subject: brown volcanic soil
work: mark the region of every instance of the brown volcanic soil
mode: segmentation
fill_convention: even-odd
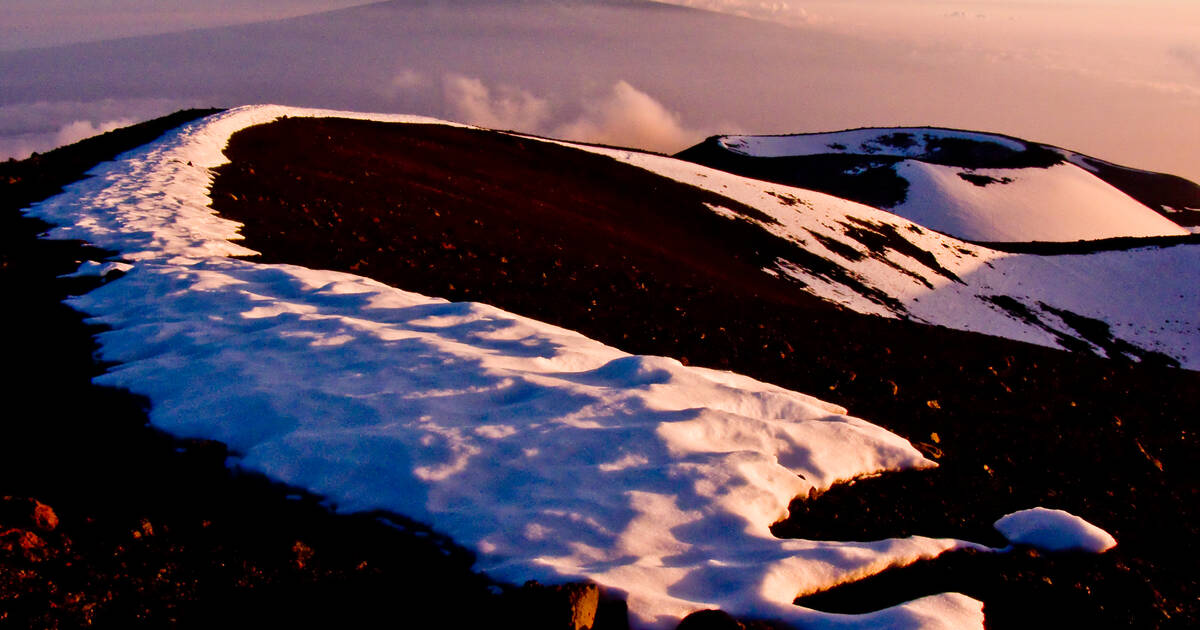
[[[821,606],[834,610],[868,609],[951,588],[984,599],[991,628],[1028,626],[1032,610],[1073,626],[1190,627],[1200,623],[1196,581],[1197,489],[1194,417],[1200,378],[1195,372],[1097,359],[989,337],[850,313],[822,303],[758,271],[762,249],[778,246],[745,224],[720,219],[700,205],[712,196],[601,156],[495,133],[442,127],[331,120],[287,119],[235,134],[213,187],[214,206],[225,216],[245,222],[246,245],[263,253],[262,260],[357,272],[405,289],[460,300],[478,300],[579,331],[631,352],[673,356],[694,364],[731,369],[831,400],[914,441],[942,465],[934,471],[895,474],[846,486],[792,506],[792,517],[775,527],[778,534],[833,539],[862,539],[919,534],[999,542],[989,523],[1009,511],[1039,505],[1067,509],[1112,532],[1121,545],[1102,556],[1016,554],[991,558],[959,554],[822,595]]]

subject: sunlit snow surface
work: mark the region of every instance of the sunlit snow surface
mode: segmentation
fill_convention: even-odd
[[[1078,517],[1065,511],[1038,507],[1016,512],[999,519],[994,525],[1011,543],[1033,546],[1046,551],[1079,551],[1100,553],[1112,548],[1117,544],[1111,535]]]
[[[994,168],[966,168],[938,163],[939,141],[964,142],[979,146],[995,145],[1002,151],[1024,152],[1027,147],[1022,141],[991,134],[934,128],[897,128],[893,129],[861,129],[827,133],[784,136],[724,136],[717,141],[720,146],[735,153],[763,158],[833,154],[905,158],[890,167],[908,186],[904,201],[886,210],[921,225],[963,239],[988,242],[1069,241],[1134,236],[1184,235],[1190,232],[1152,210],[1070,160],[1079,154],[1060,150],[1068,161],[1048,167]]]
[[[794,496],[867,473],[931,465],[908,442],[829,403],[733,374],[684,366],[672,359],[628,355],[572,332],[476,303],[452,303],[399,290],[362,277],[285,265],[265,265],[227,257],[251,252],[235,244],[237,224],[221,219],[208,208],[209,169],[226,161],[220,151],[233,131],[284,115],[327,115],[331,112],[252,106],[201,120],[94,170],[93,176],[29,211],[57,224],[53,237],[79,238],[116,251],[132,265],[124,276],[71,303],[112,329],[100,335],[101,357],[116,364],[98,382],[130,389],[151,399],[151,424],[175,435],[220,440],[234,452],[232,464],[317,492],[342,511],[387,510],[423,520],[479,553],[479,569],[509,580],[588,578],[626,595],[636,627],[670,627],[692,610],[718,606],[735,614],[786,619],[813,627],[981,628],[981,603],[956,593],[932,596],[867,615],[831,615],[791,605],[794,597],[971,543],[918,537],[870,542],[778,541],[768,530]],[[418,118],[370,116],[384,120],[430,122]]]
[[[766,222],[710,206],[713,211],[732,220],[750,221],[840,266],[865,287],[895,300],[897,305],[883,303],[842,282],[780,258],[767,272],[797,279],[812,294],[863,313],[894,317],[1060,348],[1060,336],[1070,337],[1104,357],[1108,352],[1093,343],[1062,316],[1076,315],[1107,324],[1112,338],[1171,357],[1187,369],[1200,369],[1200,246],[1193,245],[1049,256],[1007,253],[968,243],[927,229],[892,213],[813,191],[751,179],[664,156],[586,146],[589,150],[725,196],[762,212],[774,221]],[[876,253],[853,237],[850,229],[863,225],[887,228],[955,276],[948,278],[918,259],[892,248]],[[996,304],[995,296],[1009,298],[1028,311],[1034,320],[1017,316]]]

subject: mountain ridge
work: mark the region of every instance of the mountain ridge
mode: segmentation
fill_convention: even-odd
[[[285,212],[281,217],[290,217],[304,216],[319,210],[322,214],[335,224],[341,224],[353,218],[356,212],[361,212],[370,205],[365,205],[356,210],[350,207],[340,206],[326,207],[331,200],[340,200],[344,203],[354,198],[344,192],[334,195],[325,194],[313,196],[302,189],[298,189],[296,185],[296,176],[302,177],[306,182],[310,179],[305,169],[316,167],[320,170],[310,172],[323,172],[331,166],[327,163],[322,165],[319,160],[312,166],[301,168],[299,162],[272,160],[253,162],[247,162],[245,156],[233,161],[230,167],[218,178],[218,188],[214,188],[214,200],[223,200],[224,206],[221,212],[230,212],[229,201],[245,200],[247,202],[240,211],[245,219],[260,216],[265,220],[264,212]],[[882,327],[879,334],[883,335],[882,339],[889,339],[897,340],[902,339],[907,335],[925,336],[931,339],[942,338],[947,336],[962,339],[966,346],[981,348],[986,347],[994,347],[1001,353],[1012,350],[1004,350],[1016,346],[1007,346],[1012,342],[987,341],[966,333],[954,333],[950,331],[943,331],[923,326],[901,322],[886,325],[881,322],[894,320],[881,320],[874,318],[850,315],[836,309],[832,309],[828,306],[818,306],[818,303],[806,298],[802,303],[809,304],[808,309],[809,316],[817,316],[818,321],[823,321],[826,326],[820,328],[824,334],[828,334],[832,336],[830,348],[836,348],[838,343],[857,339],[858,346],[855,352],[864,352],[873,359],[867,360],[863,357],[843,357],[837,360],[844,360],[849,359],[849,363],[832,372],[834,376],[829,391],[834,392],[843,391],[852,393],[846,395],[846,401],[856,401],[855,406],[867,405],[869,409],[874,409],[873,415],[879,415],[890,416],[897,413],[897,409],[887,410],[892,406],[885,401],[889,398],[881,393],[887,389],[887,383],[879,381],[879,376],[869,379],[863,371],[865,365],[873,361],[886,365],[890,359],[885,358],[893,353],[890,349],[887,353],[881,353],[881,347],[871,348],[870,337],[861,337],[863,331],[869,329],[877,323]],[[474,277],[477,283],[481,281],[506,282],[503,275],[494,275],[490,273],[480,273],[489,270],[497,271],[508,269],[510,274],[522,278],[524,283],[531,280],[539,287],[538,292],[556,285],[562,281],[565,285],[570,286],[570,275],[556,276],[555,282],[538,281],[536,274],[529,273],[529,269],[554,269],[560,267],[551,260],[541,263],[530,260],[522,260],[517,255],[500,256],[509,259],[508,263],[491,264],[477,268],[462,268],[460,264],[456,265],[451,260],[463,255],[474,247],[478,247],[480,242],[485,243],[496,235],[485,230],[473,236],[464,230],[470,223],[456,223],[453,233],[446,232],[444,227],[439,230],[423,229],[413,230],[400,230],[388,229],[383,233],[398,236],[407,234],[411,231],[415,240],[419,236],[427,241],[429,247],[420,249],[405,248],[403,253],[392,255],[402,260],[424,261],[422,267],[429,263],[429,269],[438,273],[458,273],[448,289],[452,292],[463,291],[471,287],[471,278]],[[739,365],[745,365],[747,360],[753,360],[754,355],[766,355],[771,353],[752,351],[757,346],[757,342],[750,339],[738,339],[721,343],[716,347],[704,349],[704,344],[688,343],[679,339],[680,332],[685,332],[697,323],[695,317],[700,316],[705,319],[712,318],[711,330],[714,342],[718,339],[718,330],[720,322],[729,320],[731,315],[737,317],[737,309],[721,308],[720,304],[737,304],[744,300],[718,300],[713,302],[713,306],[699,309],[693,308],[684,309],[691,315],[686,318],[687,324],[680,328],[680,315],[671,316],[668,312],[658,316],[648,317],[643,316],[625,317],[634,321],[655,322],[664,327],[660,329],[652,329],[638,333],[642,341],[636,343],[643,344],[649,342],[653,347],[656,343],[661,345],[657,346],[667,350],[660,354],[675,354],[670,348],[694,348],[698,350],[705,350],[705,354],[685,357],[693,361],[698,361],[704,363],[710,363],[716,360],[723,353],[728,353],[730,357],[741,357],[736,360]],[[976,399],[981,390],[974,389],[977,385],[962,393],[958,403],[952,402],[953,394],[949,400],[945,394],[933,394],[937,398],[925,398],[932,392],[937,390],[939,386],[920,385],[920,379],[912,380],[918,376],[914,374],[900,380],[902,388],[892,391],[891,398],[897,396],[897,391],[903,391],[906,402],[904,408],[917,417],[926,416],[926,420],[932,420],[938,415],[938,411],[931,405],[925,404],[931,400],[936,403],[941,400],[939,407],[943,409],[959,409],[956,413],[962,413],[962,403],[968,400]],[[1096,359],[1089,359],[1075,355],[1065,355],[1061,352],[1044,349],[1033,350],[1028,347],[1020,346],[1024,348],[1017,353],[1023,358],[1017,364],[1023,364],[1030,356],[1040,357],[1035,362],[1040,363],[1048,361],[1052,364],[1059,364],[1068,356],[1073,357],[1070,361],[1078,361],[1080,366],[1085,366],[1080,375],[1072,378],[1080,378],[1080,383],[1092,381],[1083,377],[1082,374],[1094,374],[1096,369],[1103,373],[1111,369],[1126,375],[1121,379],[1136,378],[1131,375],[1138,374],[1159,374],[1159,369],[1152,366],[1122,366],[1111,361]],[[794,343],[797,339],[796,335],[787,333],[789,328],[786,322],[787,318],[777,316],[778,321],[770,325],[771,334],[761,339],[782,350],[777,363],[764,364],[769,365],[764,372],[762,368],[757,368],[759,372],[774,374],[787,374],[790,367],[793,371],[797,365],[788,360],[787,356],[794,353],[813,358],[818,358],[822,353],[813,349],[806,349],[801,346],[793,347],[785,344]],[[949,431],[945,428],[940,428],[934,432],[935,437],[929,442],[927,426],[921,428],[919,422],[906,432],[915,441],[920,442],[925,445],[919,447],[928,453],[941,452],[942,448],[948,449],[946,453],[937,457],[944,457],[949,456],[953,460],[963,457],[964,453],[956,453],[950,456],[950,444],[955,444],[960,438],[956,436],[962,427]],[[284,219],[282,222],[278,220],[269,221],[256,228],[254,223],[249,221],[244,229],[249,243],[264,244],[271,242],[272,238],[279,238],[270,230],[270,225],[291,225],[295,236],[305,239],[312,239],[313,235],[305,236],[298,223]],[[358,265],[359,269],[372,269],[378,266],[378,262],[367,261],[365,267],[362,260],[339,259],[338,254],[333,252],[323,253],[312,247],[313,242],[302,247],[293,248],[288,257],[294,256],[298,253],[307,253],[319,259],[323,259],[348,268]],[[349,176],[340,176],[330,179],[326,176],[327,181],[352,181],[356,183],[356,188],[363,190],[377,190],[376,186],[367,184],[372,180],[370,173],[380,167],[378,165],[366,167],[355,174],[354,168],[364,168],[353,161],[343,165],[348,171]],[[356,155],[372,159],[384,158],[388,153],[371,148],[371,144],[362,138],[352,141],[348,141],[344,131],[336,135],[344,145],[344,150],[351,152],[346,155]],[[653,295],[660,297],[673,291],[678,297],[665,301],[664,307],[669,307],[672,303],[676,305],[687,304],[695,297],[689,297],[687,287],[671,289],[672,281],[664,285],[659,281]],[[252,182],[254,177],[265,177],[274,178],[275,184],[266,185],[262,182],[251,184],[249,195],[243,190],[225,188],[228,184],[220,183],[223,179],[232,175],[236,180],[249,178]],[[352,234],[337,235],[337,231],[317,237],[317,244],[322,239],[327,240],[340,249],[347,249],[354,243],[362,241]],[[580,314],[584,320],[597,316],[588,307],[588,300],[566,299],[560,299],[549,301],[566,308],[582,308]],[[1084,407],[1088,411],[1077,416],[1081,427],[1088,426],[1088,419],[1094,419],[1092,415],[1105,404],[1112,404],[1107,395],[1103,399],[1103,405],[1100,400],[1090,402],[1084,401]],[[726,218],[720,213],[716,213],[708,220],[718,220],[717,226],[722,222],[731,220],[742,222],[752,218],[759,222],[764,222],[764,218],[753,213],[734,213],[735,219]],[[1026,378],[1031,374],[1028,367],[1019,367],[1015,375],[1010,371],[1015,367],[1010,360],[1008,367],[1004,369],[1003,381],[1009,381],[1009,383],[1024,382],[1023,378],[1019,376],[1023,370]],[[1121,533],[1119,537],[1122,541],[1122,545],[1129,544],[1135,549],[1144,544],[1138,542],[1139,537],[1126,524],[1120,528]],[[1194,380],[1187,379],[1184,373],[1172,370],[1168,370],[1160,373],[1167,379],[1176,378],[1169,375],[1174,374],[1183,379],[1180,383],[1185,385],[1178,393],[1183,396],[1187,391],[1194,391]],[[1130,401],[1126,401],[1125,405],[1121,405],[1121,415],[1131,418],[1145,418],[1145,411],[1138,412],[1135,407],[1129,407]],[[270,147],[287,152],[283,142],[276,141],[267,143],[251,143],[250,147],[257,145],[259,149]],[[442,192],[452,192],[456,190],[473,194],[479,194],[473,187],[456,185]],[[480,139],[491,136],[475,136],[473,141],[462,144],[458,150],[465,148],[480,148]],[[288,153],[295,156],[303,155],[328,156],[328,151],[323,152],[311,151],[296,151]],[[568,266],[568,270],[576,274],[581,274],[590,265],[581,265],[577,263],[573,263]],[[755,318],[748,318],[749,325],[741,325],[739,334],[744,335],[751,333],[754,329],[753,322]],[[434,276],[425,280],[435,287],[439,281],[443,283],[437,293],[442,293],[447,290],[445,280],[440,280]],[[376,244],[381,245],[385,244],[387,240],[381,240],[376,228],[370,227],[371,223],[365,224],[370,234],[376,234]],[[1022,477],[1025,490],[1025,497],[1032,483],[1035,487],[1038,481],[1034,478]],[[438,257],[431,257],[434,253],[439,251],[444,253],[448,252],[452,258],[438,264]],[[593,282],[581,278],[574,281],[582,287],[588,285],[603,287],[603,283]],[[823,377],[817,376],[810,389],[817,391],[824,391],[824,384],[819,382]],[[470,216],[462,217],[460,213],[444,213],[442,217],[436,217],[437,221],[444,221],[453,216],[460,216],[459,221]],[[838,327],[847,326],[859,332],[851,333],[832,334]],[[310,136],[306,133],[302,134],[284,132],[281,137],[285,139],[289,137],[296,139]],[[445,143],[436,143],[429,145],[431,151],[446,150],[450,151],[449,155],[455,155],[455,149],[437,149],[438,145],[445,147]],[[899,364],[910,363],[915,357],[910,345],[910,349],[905,351],[907,359],[901,360]],[[959,523],[958,527],[973,527],[968,522],[974,520],[978,525],[978,514]],[[1147,442],[1154,448],[1161,448],[1164,444],[1160,438],[1156,438]],[[289,190],[299,196],[299,202],[293,201],[286,201],[286,196]],[[1012,474],[1020,467],[1000,466],[1006,475]],[[1131,472],[1125,467],[1118,466],[1114,469],[1113,474],[1127,474]],[[616,292],[615,295],[627,294],[632,295],[638,295],[637,288]],[[653,279],[661,273],[656,273],[649,275],[641,275],[641,282],[645,282]],[[295,129],[303,129],[306,123],[290,121],[283,121],[286,125],[301,125]],[[436,203],[432,204],[432,208],[445,208],[446,199],[442,199]],[[527,289],[513,292],[513,295],[519,295],[523,293],[531,296],[536,294]],[[540,299],[535,297],[529,304],[540,304],[544,306],[546,302],[545,298]],[[518,146],[526,146],[526,150],[536,148],[531,145],[521,145],[520,140],[511,140]],[[763,274],[763,282],[772,283],[778,280],[768,280],[770,274]],[[998,422],[997,426],[1001,426],[1005,423],[1000,420],[1002,413],[992,421]],[[661,272],[667,270],[670,266],[661,265],[655,268]],[[1066,407],[1060,407],[1055,405],[1055,413],[1061,414]],[[315,207],[312,201],[324,199],[320,204],[321,208]],[[1168,467],[1175,465],[1176,459],[1168,458]],[[977,366],[983,375],[989,374],[981,365]],[[782,334],[782,343],[771,338]],[[392,143],[392,146],[406,146],[410,143]],[[284,166],[283,172],[279,172],[272,167]],[[467,133],[466,130],[461,132],[448,132],[452,138],[455,133]],[[942,483],[954,477],[942,477]],[[989,461],[995,469],[998,464],[994,461]],[[335,121],[333,128],[346,123],[339,123]],[[608,174],[612,170],[606,167],[603,172]],[[664,337],[661,341],[655,342],[655,337]],[[883,342],[894,347],[896,342]],[[1053,422],[1050,426],[1059,427],[1063,426]],[[614,330],[621,331],[620,326],[613,326]],[[900,330],[908,331],[902,334],[894,334]],[[418,274],[412,278],[420,278],[425,274]],[[1026,447],[1014,448],[1014,453]],[[1056,487],[1062,487],[1056,482],[1050,485]],[[299,169],[292,172],[287,172],[289,168]],[[1091,511],[1095,509],[1085,507],[1084,511]],[[1005,386],[1010,389],[1009,395],[1013,394],[1010,385]],[[699,208],[705,214],[712,209],[707,210]],[[939,432],[942,436],[941,441],[936,436]],[[275,171],[276,175],[267,175],[271,171]],[[765,310],[761,312],[768,315],[770,310]],[[496,293],[490,289],[484,293]],[[1038,416],[1048,419],[1054,415],[1048,416]],[[366,214],[365,217],[369,220],[371,214]],[[983,383],[992,377],[986,376]],[[236,199],[230,197],[229,193],[235,195]],[[304,206],[308,206],[309,210],[302,210]],[[747,223],[747,229],[754,227]],[[360,228],[358,235],[364,235]],[[1076,408],[1073,401],[1070,408]],[[800,513],[794,507],[793,513]],[[662,233],[663,227],[656,231]],[[388,178],[394,182],[398,180],[392,178]],[[646,243],[653,246],[653,241]],[[619,316],[613,321],[620,321]],[[301,211],[300,215],[292,214]],[[958,365],[960,372],[963,366]],[[255,133],[263,133],[257,129]],[[1047,412],[1043,408],[1042,415]],[[421,190],[417,187],[411,190]],[[333,209],[333,214],[327,214]],[[626,340],[625,344],[633,342]],[[722,365],[717,360],[716,365]],[[913,395],[917,398],[907,398]],[[956,420],[956,426],[961,423]],[[555,163],[557,159],[549,161]],[[619,265],[613,269],[620,269]],[[893,374],[892,378],[899,378]],[[1166,426],[1161,429],[1167,431]],[[319,125],[324,123],[311,123]],[[419,205],[414,210],[420,209]],[[518,268],[523,270],[518,273]],[[549,251],[555,251],[552,247]],[[950,365],[951,370],[955,366]],[[915,387],[915,391],[909,391]],[[1082,391],[1076,389],[1070,391]],[[893,382],[892,387],[897,385]],[[944,445],[939,448],[938,444]],[[246,171],[248,165],[250,170]],[[486,288],[485,284],[480,286]],[[815,378],[811,376],[804,378]],[[1120,397],[1114,399],[1119,401]]]
[[[1000,134],[936,127],[867,127],[834,132],[764,136],[712,136],[676,157],[762,179],[830,192],[911,218],[928,226],[975,242],[1033,240],[1091,240],[1135,235],[1125,230],[1152,230],[1142,235],[1171,234],[1167,226],[1193,226],[1200,215],[1200,186],[1180,177],[1124,167],[1060,148]],[[1041,169],[1057,169],[1062,172],[1026,198],[990,201],[985,196],[1000,194],[1022,178],[1043,177]],[[1115,205],[1111,213],[1129,215],[1124,224],[1116,223],[1106,231],[1077,225],[1095,223],[1098,217],[1079,213],[1070,204]],[[1045,204],[1025,232],[1012,232],[1009,226],[1014,219],[1001,204],[1011,207],[1013,203],[1029,205]],[[1125,197],[1166,218],[1167,222],[1131,222],[1134,209],[1120,201]],[[1041,224],[1064,212],[1076,212],[1056,231],[1049,231]],[[919,170],[949,167],[949,181],[937,182]],[[1064,185],[1072,186],[1061,202],[1046,200],[1047,194]],[[1095,177],[1100,187],[1113,189],[1104,192],[1065,164],[1073,165]],[[947,221],[950,211],[965,215],[961,222]],[[1000,231],[980,221],[1000,222]],[[954,191],[954,177],[963,180]],[[1095,200],[1083,201],[1086,194],[1095,195]],[[1103,221],[1121,221],[1119,214]],[[997,218],[980,217],[980,212]]]

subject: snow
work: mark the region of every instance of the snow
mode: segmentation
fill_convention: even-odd
[[[333,116],[394,122],[430,123],[443,121],[417,116],[355,113],[313,109],[299,110],[282,106],[268,105],[234,109],[230,114],[211,117],[200,123],[187,125],[187,149],[180,147],[180,140],[169,136],[131,152],[142,157],[123,156],[94,168],[87,186],[76,187],[77,195],[60,195],[34,205],[29,213],[57,226],[48,233],[54,239],[83,239],[99,247],[120,251],[122,259],[134,261],[176,257],[180,260],[254,254],[233,242],[240,239],[237,223],[220,218],[209,207],[206,192],[212,180],[208,169],[227,162],[222,152],[230,135],[243,128],[272,121],[284,115]],[[143,184],[147,181],[156,182],[152,187]]]
[[[80,265],[75,272],[59,276],[65,278],[90,277],[107,277],[110,273],[117,272],[125,272],[132,268],[131,264],[112,261],[103,263],[90,260],[80,261]]]
[[[57,224],[50,236],[81,239],[118,252],[124,275],[69,303],[109,328],[99,336],[100,358],[114,365],[96,381],[149,397],[151,425],[177,436],[219,440],[231,448],[230,464],[317,493],[338,511],[391,511],[427,522],[478,554],[478,568],[508,581],[590,579],[626,597],[635,628],[669,628],[691,611],[718,606],[736,615],[779,619],[814,628],[981,628],[982,603],[954,592],[934,595],[865,615],[833,615],[792,605],[793,598],[956,549],[984,547],[960,540],[920,537],[857,542],[778,540],[768,531],[794,496],[881,471],[934,466],[902,438],[818,399],[734,374],[686,366],[667,358],[629,355],[573,332],[477,303],[453,303],[396,289],[356,275],[229,258],[254,253],[236,244],[238,224],[217,217],[208,206],[209,169],[226,161],[220,151],[234,131],[284,115],[361,117],[403,122],[432,122],[427,119],[260,106],[239,108],[190,124],[109,163],[27,212]],[[833,209],[850,207],[823,199]]]
[[[1018,152],[1026,151],[1026,144],[1015,139],[991,134],[932,128],[894,128],[890,129],[861,129],[829,133],[782,136],[726,136],[718,139],[718,144],[731,152],[757,157],[774,157],[839,154],[906,158],[891,166],[899,177],[908,182],[907,198],[899,204],[885,209],[920,225],[961,239],[986,242],[1071,241],[1122,237],[1184,235],[1190,232],[1095,176],[1082,156],[1067,151],[1055,150],[1069,161],[1049,167],[971,169],[925,161],[936,157],[938,148],[928,142],[933,139],[952,139],[993,144]],[[985,182],[992,181],[979,186],[968,179]]]
[[[1032,546],[1041,550],[1054,552],[1065,551],[1081,551],[1093,553],[1102,553],[1116,546],[1116,540],[1107,532],[1065,511],[1038,507],[1010,514],[998,520],[993,526],[1012,543]]]
[[[894,166],[898,175],[909,182],[908,196],[904,202],[887,210],[923,226],[966,240],[1004,242],[1095,240],[1113,237],[1183,235],[1188,231],[1074,164],[1067,163],[1044,168],[998,169],[966,169],[905,159]],[[989,177],[996,181],[980,187],[960,176]]]
[[[895,214],[814,191],[750,179],[676,159],[630,151],[579,146],[684,183],[717,193],[763,212],[775,222],[757,222],[765,230],[792,241],[842,267],[855,280],[899,302],[899,310],[839,281],[815,274],[787,260],[778,260],[772,271],[801,281],[806,292],[862,313],[896,317],[1053,347],[1063,347],[1058,336],[1077,339],[1102,356],[1108,355],[1060,316],[1063,311],[1106,323],[1114,339],[1169,356],[1188,369],[1200,369],[1200,246],[1186,245],[1051,256],[1001,252],[932,231]],[[926,254],[959,280],[941,275],[921,261],[892,249],[877,256],[847,233],[854,221],[887,229]],[[995,295],[1013,299],[1038,319],[1034,323],[1001,309],[991,300]],[[814,233],[863,255],[862,259],[850,260],[811,237]],[[731,210],[709,205],[716,214],[729,217]]]

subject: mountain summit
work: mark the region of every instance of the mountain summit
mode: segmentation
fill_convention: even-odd
[[[883,209],[931,229],[974,242],[1077,241],[1124,237],[1188,235],[1186,226],[1200,226],[1200,186],[1178,177],[1123,167],[1067,150],[996,134],[923,127],[919,128],[870,128],[828,133],[770,136],[715,136],[676,155],[680,158],[747,176],[825,192]]]

